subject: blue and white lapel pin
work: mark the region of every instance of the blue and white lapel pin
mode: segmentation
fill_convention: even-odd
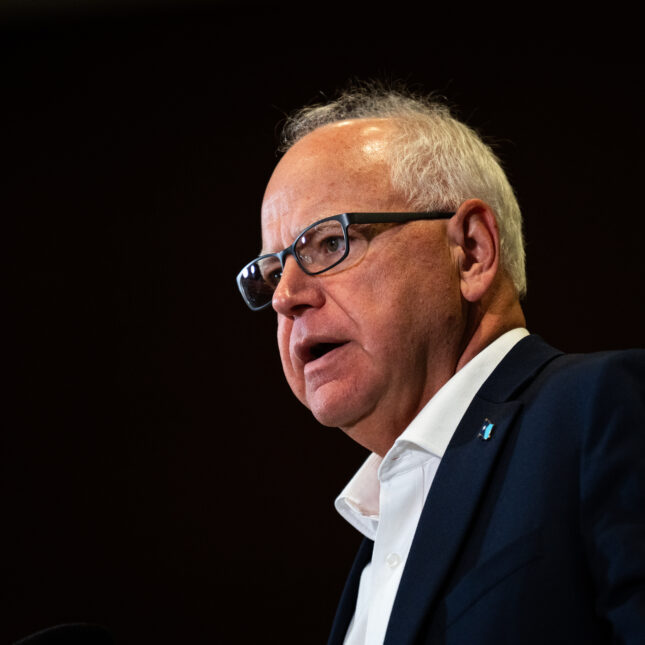
[[[495,424],[486,418],[479,432],[478,436],[481,440],[487,441],[491,439],[493,431]]]

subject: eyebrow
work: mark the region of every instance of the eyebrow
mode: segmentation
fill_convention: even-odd
[[[299,235],[306,229],[310,226],[321,220],[326,218],[322,218],[312,219],[311,222],[300,228],[297,231],[292,237],[292,244]],[[283,247],[275,251],[267,251],[262,247],[260,252],[257,257],[260,257],[264,255],[268,255],[274,253],[278,253],[286,248],[290,247],[290,243],[287,247]],[[339,214],[335,213],[331,216]]]

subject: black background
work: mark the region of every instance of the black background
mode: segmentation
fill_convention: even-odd
[[[250,314],[235,290],[234,275],[259,249],[258,213],[265,184],[276,161],[276,125],[288,111],[332,93],[352,77],[400,80],[447,97],[461,118],[494,142],[517,192],[526,220],[529,294],[525,304],[529,328],[565,351],[588,351],[643,346],[642,77],[636,44],[621,27],[603,20],[526,36],[521,28],[485,31],[472,19],[407,32],[417,19],[399,15],[401,26],[383,16],[380,32],[340,15],[327,23],[273,9],[203,3],[115,5],[89,11],[71,2],[67,7],[4,11],[1,24],[2,236],[9,289],[5,295],[7,387],[0,456],[2,539],[0,642],[7,643],[54,623],[89,620],[109,626],[119,643],[240,642],[323,643],[359,537],[334,512],[331,501],[366,455],[338,430],[319,427],[290,393],[281,375],[271,313]]]

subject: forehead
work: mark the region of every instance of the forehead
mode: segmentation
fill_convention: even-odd
[[[342,212],[392,210],[394,204],[401,204],[401,197],[392,190],[388,160],[388,149],[396,126],[388,119],[362,119],[339,122],[320,128],[305,136],[289,149],[277,166],[266,189],[262,209],[263,249],[270,251],[288,246],[302,229],[319,219]]]

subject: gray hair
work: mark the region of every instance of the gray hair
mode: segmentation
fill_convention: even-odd
[[[480,198],[495,211],[500,234],[500,264],[511,278],[519,296],[524,296],[526,291],[525,256],[522,229],[522,217],[516,197],[495,153],[474,130],[452,116],[448,107],[432,97],[420,96],[397,89],[387,89],[370,83],[351,88],[332,101],[303,108],[288,118],[283,128],[280,149],[285,151],[305,135],[320,127],[342,120],[364,118],[389,118],[395,121],[398,131],[388,152],[392,186],[409,199],[411,207],[421,210],[456,210],[463,201],[470,198]]]

